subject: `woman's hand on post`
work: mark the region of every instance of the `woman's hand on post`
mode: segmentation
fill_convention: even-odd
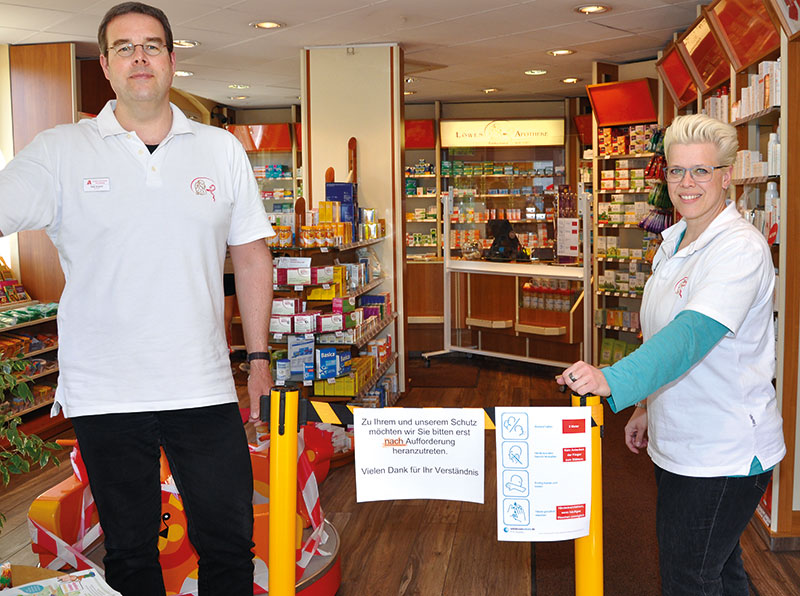
[[[638,454],[640,449],[646,448],[648,443],[647,428],[647,408],[634,407],[632,415],[625,427],[625,441],[626,445],[633,453]]]
[[[583,361],[578,361],[563,371],[557,381],[561,385],[566,384],[574,393],[582,395],[587,394],[592,394],[604,397],[610,396],[611,392],[610,388],[602,372],[597,368]]]

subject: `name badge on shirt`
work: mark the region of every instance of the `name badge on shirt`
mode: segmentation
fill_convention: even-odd
[[[84,178],[83,187],[84,192],[106,192],[110,191],[110,178],[89,178],[85,179]]]

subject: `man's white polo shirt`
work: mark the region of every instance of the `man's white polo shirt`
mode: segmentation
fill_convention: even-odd
[[[715,320],[731,330],[705,357],[681,377],[660,389],[648,398],[648,452],[656,465],[675,474],[699,477],[748,475],[754,455],[766,470],[774,465],[785,455],[781,419],[771,381],[774,371],[773,287],[775,275],[768,246],[757,230],[740,216],[733,204],[729,204],[694,242],[674,253],[687,224],[683,220],[665,231],[663,242],[653,262],[653,273],[647,283],[641,310],[641,322],[645,341],[663,328],[682,310],[694,310]]]
[[[66,416],[190,408],[237,401],[223,327],[223,264],[227,244],[240,245],[274,234],[264,212],[250,164],[240,143],[226,131],[192,122],[174,105],[171,130],[152,155],[135,133],[124,130],[114,116],[115,101],[110,101],[96,118],[50,129],[40,134],[0,172],[0,229],[5,234],[27,229],[45,229],[57,248],[66,280],[58,315],[60,372],[56,398]]]

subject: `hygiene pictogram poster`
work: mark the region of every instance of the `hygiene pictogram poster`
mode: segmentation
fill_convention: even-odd
[[[497,407],[495,411],[497,463],[497,504],[498,540],[526,542],[568,540],[588,535],[591,503],[591,407],[537,407],[533,408]]]
[[[356,492],[357,502],[403,499],[439,499],[483,503],[484,498],[485,412],[480,408],[355,408],[354,413],[354,429]]]

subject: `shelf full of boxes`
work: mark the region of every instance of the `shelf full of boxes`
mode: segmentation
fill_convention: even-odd
[[[25,416],[52,404],[54,400],[56,385],[58,339],[56,325],[57,303],[40,304],[35,301],[27,301],[27,305],[22,306],[12,303],[3,303],[0,315],[0,351],[5,359],[13,359],[22,361],[25,367],[16,373],[20,379],[27,382],[32,395],[32,401],[17,395],[8,395],[0,403],[0,414],[7,416],[18,416],[23,417],[22,431],[42,434],[46,437],[52,436],[45,429],[64,420],[60,416],[58,420],[51,421],[47,415],[29,419]]]
[[[430,260],[441,256],[441,215],[438,180],[435,164],[432,160],[435,155],[435,150],[416,150],[406,150],[407,165],[405,167],[406,229],[405,240],[408,260]]]
[[[762,232],[771,246],[779,244],[780,216],[780,198],[781,140],[779,136],[780,124],[781,70],[779,61],[764,60],[747,72],[737,77],[737,82],[748,83],[738,90],[738,99],[731,104],[730,122],[740,130],[740,146],[733,169],[732,191],[738,207],[746,219]]]
[[[442,188],[447,187],[453,195],[453,206],[449,215],[451,227],[449,245],[451,250],[465,252],[461,249],[487,250],[491,247],[493,238],[486,226],[491,220],[506,220],[514,226],[515,235],[532,260],[554,260],[558,188],[564,181],[563,148],[536,148],[540,153],[548,153],[533,161],[486,161],[442,160]],[[495,147],[495,154],[499,156],[501,152]]]
[[[594,304],[595,346],[594,361],[600,366],[610,365],[640,346],[640,327],[638,313],[645,283],[650,273],[650,263],[648,259],[655,243],[654,236],[640,227],[651,209],[648,199],[651,192],[651,184],[647,177],[647,171],[654,154],[649,149],[651,139],[658,127],[654,124],[639,124],[628,126],[599,128],[594,164],[597,180],[594,186],[594,260],[596,285],[593,300]]]
[[[386,223],[376,219],[376,210],[358,207],[356,188],[352,184],[330,183],[326,185],[326,200],[304,215],[310,225],[302,226],[296,241],[285,228],[274,245],[274,295],[270,324],[271,344],[275,357],[275,380],[278,385],[293,382],[302,385],[310,397],[369,407],[391,406],[397,398],[397,375],[389,371],[396,358],[390,328],[396,317],[389,292],[375,292],[385,280],[377,255],[369,246],[386,238]]]

